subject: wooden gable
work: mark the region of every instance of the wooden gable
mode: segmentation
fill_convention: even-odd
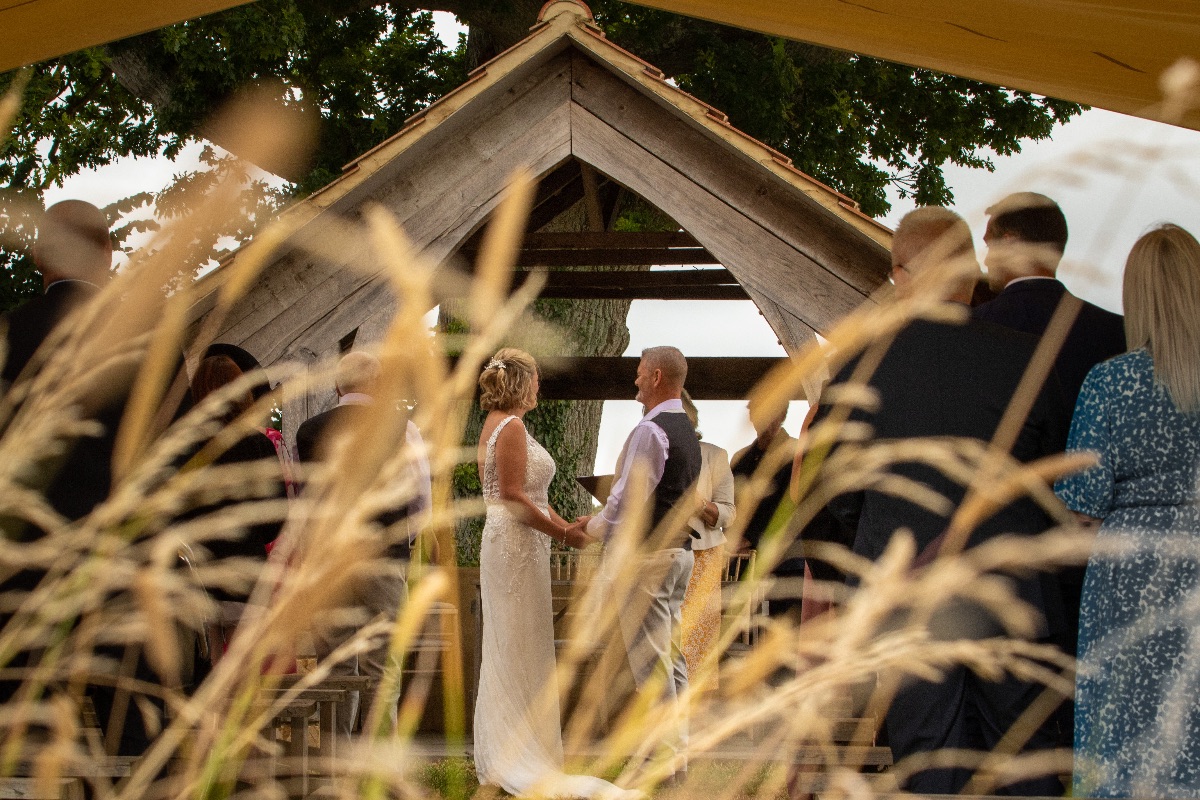
[[[709,263],[719,263],[762,312],[785,347],[792,352],[861,303],[887,278],[889,231],[862,214],[851,201],[793,168],[785,157],[728,125],[724,115],[672,86],[660,72],[604,39],[581,3],[557,0],[548,4],[529,37],[472,74],[468,82],[411,120],[401,132],[349,165],[341,178],[286,212],[300,224],[298,232],[223,323],[216,339],[244,346],[267,366],[289,360],[309,361],[332,355],[350,332],[367,341],[382,333],[395,302],[386,283],[372,276],[368,243],[352,241],[334,253],[324,246],[327,228],[358,217],[367,204],[380,204],[394,214],[423,256],[440,263],[470,243],[500,200],[506,181],[518,168],[527,168],[542,179],[541,200],[530,226],[534,231],[557,206],[548,201],[587,180],[632,190],[677,221]],[[223,278],[220,268],[200,284],[209,291],[192,311],[197,321],[207,312]],[[723,291],[732,296],[738,291],[726,277]]]

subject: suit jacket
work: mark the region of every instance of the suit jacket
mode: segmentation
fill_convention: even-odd
[[[296,438],[297,456],[302,463],[315,463],[323,461],[330,455],[330,449],[338,436],[352,424],[357,417],[369,410],[364,405],[348,404],[336,406],[303,422],[297,430]],[[381,526],[390,527],[403,520],[415,517],[426,509],[429,501],[427,497],[416,497],[404,506],[382,514],[376,520]],[[391,558],[407,558],[416,530],[409,530],[407,540],[394,543],[387,548],[387,555]],[[410,432],[416,429],[409,422]]]
[[[101,437],[82,437],[75,442],[72,452],[63,460],[42,465],[46,474],[45,493],[52,506],[69,520],[80,519],[106,498],[111,488],[112,476],[111,461],[116,432],[124,405],[124,393],[116,401],[105,404],[95,416],[105,429]],[[6,335],[9,354],[3,369],[4,390],[13,384],[29,363],[40,346],[58,326],[100,291],[96,286],[80,281],[61,281],[51,285],[45,294],[33,298],[9,314]],[[26,529],[23,536],[33,535],[33,531]]]
[[[6,334],[7,354],[0,377],[4,382],[5,388],[12,385],[40,346],[48,337],[54,328],[99,291],[94,285],[82,281],[69,280],[53,283],[44,294],[32,298],[6,316],[7,326]]]
[[[314,463],[322,461],[328,456],[328,449],[335,437],[339,435],[338,431],[350,425],[355,417],[364,412],[364,407],[355,405],[340,405],[319,414],[303,422],[297,430],[296,438],[297,456],[302,463]]]
[[[697,515],[688,521],[693,532],[692,550],[710,549],[726,542],[724,530],[732,524],[736,516],[734,482],[727,451],[708,442],[700,441],[702,461],[701,471],[697,480],[696,491],[701,498],[714,503],[719,511],[715,525],[709,526]]]
[[[1055,368],[1062,385],[1066,402],[1073,411],[1083,381],[1090,369],[1100,362],[1126,351],[1123,317],[1083,301],[1082,306],[1056,359]],[[974,317],[1039,337],[1045,332],[1051,318],[1067,291],[1064,285],[1056,279],[1040,278],[1011,283],[994,299],[975,308],[972,313]]]
[[[1033,337],[973,318],[963,325],[916,320],[898,334],[869,383],[879,394],[879,407],[872,412],[857,410],[851,418],[872,425],[874,440],[900,440],[934,437],[965,437],[986,441],[992,438],[1037,344]],[[844,531],[853,532],[853,551],[872,560],[880,556],[899,527],[912,529],[919,549],[924,549],[946,530],[949,520],[901,497],[869,490],[839,497],[828,506]],[[1070,421],[1057,379],[1052,373],[1021,428],[1012,452],[1018,460],[1026,462],[1063,450]],[[969,547],[1003,533],[1036,534],[1050,527],[1050,520],[1033,501],[1024,498],[999,511],[970,535]],[[1042,574],[1018,582],[1017,593],[1043,613],[1050,633],[1062,630],[1065,623],[1061,597],[1054,575]],[[891,472],[922,483],[950,500],[956,508],[966,494],[963,487],[933,468],[912,461],[895,465]],[[843,369],[832,383],[846,382],[854,364]],[[822,404],[817,420],[831,413],[831,405]]]

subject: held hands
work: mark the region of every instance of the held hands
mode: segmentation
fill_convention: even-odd
[[[719,517],[719,510],[715,503],[708,501],[704,501],[699,513],[700,518],[707,526],[712,527],[717,524]]]
[[[599,540],[587,534],[586,529],[587,524],[591,517],[578,517],[576,522],[566,527],[564,531],[563,543],[575,548],[581,549],[585,548]]]

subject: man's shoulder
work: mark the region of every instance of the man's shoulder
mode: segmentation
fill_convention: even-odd
[[[355,406],[336,406],[313,416],[301,423],[297,430],[297,438],[308,437],[316,437],[322,435],[325,429],[331,425],[353,416],[357,413]]]
[[[1120,331],[1120,336],[1124,337],[1124,319],[1122,315],[1108,310],[1085,300],[1081,300],[1082,306],[1080,313],[1081,319],[1087,320],[1089,325],[1100,326],[1114,332]]]

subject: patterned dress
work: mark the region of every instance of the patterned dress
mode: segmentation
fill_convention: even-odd
[[[1088,562],[1081,609],[1075,733],[1075,795],[1099,797],[1200,797],[1200,508],[1196,505],[1200,460],[1200,414],[1181,414],[1162,385],[1154,382],[1152,357],[1144,350],[1136,350],[1097,365],[1085,380],[1074,415],[1067,449],[1093,451],[1100,455],[1100,465],[1058,482],[1056,492],[1072,510],[1101,519],[1096,551]]]

